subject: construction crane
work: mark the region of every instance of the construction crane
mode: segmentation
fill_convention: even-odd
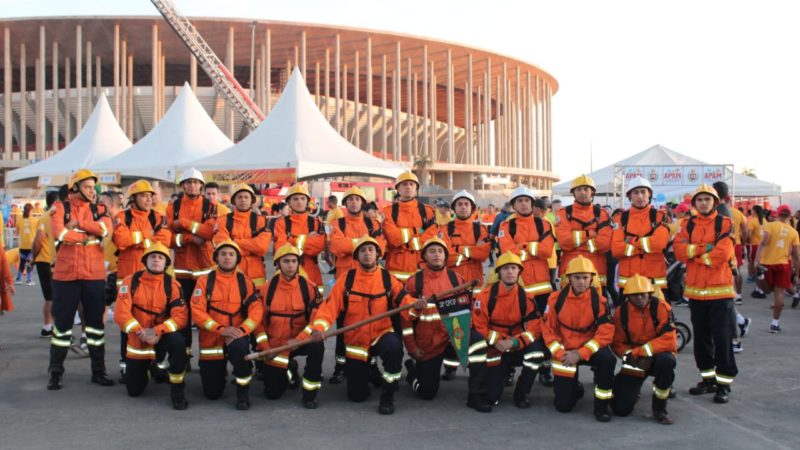
[[[222,95],[231,107],[243,116],[246,125],[252,130],[256,128],[265,117],[263,113],[253,101],[242,86],[237,81],[232,73],[217,56],[205,40],[187,18],[181,14],[171,0],[150,0],[171,27],[189,49],[205,72],[210,78],[218,93]]]

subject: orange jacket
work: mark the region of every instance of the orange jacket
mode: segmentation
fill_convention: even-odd
[[[473,304],[472,323],[473,328],[485,338],[488,346],[492,347],[501,340],[512,338],[516,340],[517,344],[513,350],[521,350],[541,337],[541,318],[531,294],[523,293],[526,302],[525,309],[524,328],[523,324],[523,317],[520,305],[520,285],[516,284],[508,290],[502,282],[498,282],[489,287],[483,289],[477,297]],[[490,348],[487,357],[487,365],[492,366],[499,364],[501,356],[497,350]],[[492,294],[496,295],[495,301],[492,303]]]
[[[10,293],[7,288],[13,284],[13,279],[10,270],[9,264],[3,246],[0,244],[0,311],[8,311],[10,312],[14,310],[14,304]]]
[[[380,223],[373,219],[368,218],[362,214],[356,216],[346,213],[344,217],[330,222],[330,230],[328,234],[329,244],[329,252],[335,256],[336,260],[335,264],[337,277],[344,273],[348,270],[356,267],[357,263],[352,256],[354,242],[358,239],[368,234],[375,238],[380,244],[382,254],[385,250],[386,242],[382,234]],[[373,225],[371,234],[367,225],[367,221]],[[342,224],[344,224],[344,230],[342,230]]]
[[[89,280],[106,280],[102,239],[114,231],[111,220],[105,213],[105,208],[101,205],[96,205],[99,216],[96,221],[89,203],[84,200],[80,194],[70,194],[70,221],[77,221],[77,226],[71,230],[65,227],[65,212],[64,205],[60,202],[54,203],[54,212],[51,218],[51,228],[57,243],[62,242],[57,251],[53,276],[53,280],[62,281]]]
[[[488,213],[488,212],[481,215],[481,220],[482,224],[488,227],[492,225],[497,215],[497,213]]]
[[[263,318],[258,324],[254,332],[256,336],[256,342],[259,350],[266,350],[284,345],[291,339],[305,340],[310,337],[311,331],[309,325],[314,318],[314,314],[321,301],[316,286],[304,277],[296,276],[292,279],[288,280],[278,273],[267,283],[262,286],[260,290],[264,313]],[[286,351],[265,363],[282,369],[288,366],[290,352]],[[269,291],[275,286],[271,297]],[[303,285],[306,291],[304,296],[302,290]]]
[[[188,307],[181,297],[180,284],[169,275],[161,274],[153,274],[144,269],[138,275],[130,275],[124,278],[119,286],[115,310],[114,319],[122,331],[128,334],[126,354],[128,358],[137,359],[156,359],[156,353],[154,347],[141,341],[136,333],[144,329],[153,328],[158,336],[185,328],[188,323]],[[167,294],[165,288],[165,281],[171,284],[171,298],[167,299]],[[138,286],[132,291],[133,280],[134,276],[138,277]]]
[[[611,249],[612,255],[619,260],[618,286],[623,287],[629,277],[636,273],[654,280],[656,285],[660,287],[666,286],[666,264],[663,252],[669,241],[669,229],[664,223],[664,214],[657,210],[655,214],[655,224],[651,223],[651,209],[655,210],[651,204],[642,209],[632,208],[619,216],[612,236]],[[627,212],[627,227],[623,227],[623,219]]]
[[[526,217],[516,215],[510,217],[501,224],[498,233],[498,240],[501,253],[510,252],[519,255],[523,262],[523,270],[521,275],[527,294],[538,295],[552,292],[548,262],[548,258],[553,254],[554,240],[550,223],[544,219],[534,218],[533,214]],[[540,221],[542,228],[541,237],[538,231],[535,220]]]
[[[679,233],[675,239],[673,246],[676,258],[686,264],[685,297],[694,300],[711,300],[731,298],[735,296],[733,275],[729,263],[734,254],[734,244],[731,236],[732,222],[729,217],[719,216],[715,210],[708,216],[697,215],[683,222]],[[716,221],[720,221],[720,234],[716,236]],[[688,231],[690,219],[693,224],[691,237]]]
[[[544,317],[542,332],[545,342],[553,357],[553,367],[555,374],[563,376],[574,376],[576,369],[561,365],[560,362],[566,351],[577,350],[583,360],[588,361],[592,355],[600,349],[611,344],[614,334],[614,325],[611,319],[606,298],[596,291],[598,303],[597,308],[598,314],[595,318],[592,302],[592,289],[588,289],[578,296],[573,293],[571,287],[567,286],[567,294],[562,307],[557,311],[557,303],[560,295],[563,290],[552,293],[548,300],[548,304]]]
[[[258,288],[266,282],[266,274],[264,262],[264,256],[267,252],[273,236],[266,227],[266,218],[251,211],[242,212],[234,208],[233,212],[219,217],[216,219],[217,230],[213,238],[214,245],[231,238],[239,247],[242,253],[242,259],[238,268],[250,278]],[[251,227],[252,217],[255,217],[255,231]]]
[[[404,304],[416,301],[405,290],[399,281],[389,274],[389,292],[384,285],[384,269],[378,267],[370,273],[359,267],[354,270],[353,283],[347,302],[344,324],[346,326]],[[344,340],[347,357],[363,361],[369,360],[369,349],[383,334],[393,332],[393,326],[390,318],[385,318],[344,333]],[[348,274],[339,276],[326,300],[320,307],[312,323],[312,329],[325,332],[335,323],[338,316],[345,311],[345,287]]]
[[[483,285],[484,278],[483,269],[483,262],[488,259],[491,248],[491,244],[488,239],[488,230],[478,222],[471,219],[463,220],[456,217],[453,221],[439,228],[444,240],[448,242],[449,252],[448,267],[467,281],[479,280],[479,286]],[[477,224],[478,236],[476,240],[475,224]]]
[[[280,217],[274,222],[274,249],[278,249],[287,242],[298,248],[303,255],[302,266],[311,281],[317,286],[322,286],[322,277],[316,257],[325,249],[326,241],[323,225],[319,219],[306,213],[299,214],[292,212],[290,216]],[[290,224],[290,233],[287,229],[287,224]],[[313,226],[309,230],[309,224]]]
[[[401,322],[403,330],[403,341],[410,356],[420,361],[427,361],[443,353],[450,340],[435,304],[428,303],[425,309],[418,311],[414,308],[401,312]],[[405,284],[406,291],[418,298],[417,294],[427,298],[439,292],[449,290],[463,283],[463,279],[453,271],[453,281],[446,270],[435,271],[426,267],[408,279]],[[418,274],[422,275],[422,286],[418,288],[417,283]],[[422,350],[423,355],[417,359],[416,350]]]
[[[114,223],[113,242],[119,252],[117,263],[117,279],[120,280],[140,270],[145,270],[141,260],[145,249],[153,242],[160,242],[166,246],[170,246],[171,234],[166,223],[166,218],[157,212],[142,211],[132,207],[125,211],[121,211],[115,216]],[[130,216],[130,224],[127,223]]]
[[[203,209],[204,199],[201,195],[194,199],[181,195],[178,200],[170,204],[167,208],[166,216],[169,227],[173,234],[171,238],[171,246],[175,251],[175,274],[177,278],[195,278],[207,274],[213,264],[212,256],[208,251],[213,234],[216,212],[216,206],[206,200],[207,207],[204,215]],[[193,242],[194,236],[207,241],[200,245]],[[180,202],[177,219],[175,217],[175,204]]]
[[[200,329],[199,333],[201,360],[224,360],[223,347],[224,340],[220,333],[228,326],[238,327],[246,335],[250,334],[261,320],[263,316],[263,305],[252,282],[240,272],[225,273],[219,270],[215,270],[199,278],[191,298],[191,306],[192,320]],[[207,292],[207,283],[213,273],[214,281],[213,292]],[[245,296],[241,294],[244,287]]]
[[[410,201],[403,202],[399,201],[385,207],[383,211],[385,218],[383,224],[383,232],[386,238],[388,245],[386,253],[386,268],[401,281],[405,281],[418,270],[421,259],[420,249],[426,240],[436,235],[438,231],[435,221],[435,210],[428,205],[421,204],[415,199]],[[420,214],[420,204],[425,211],[424,219]]]
[[[616,310],[614,316],[615,329],[612,349],[618,356],[622,357],[630,351],[636,357],[651,357],[659,353],[668,352],[677,353],[677,339],[671,316],[671,308],[665,300],[660,300],[653,297],[649,300],[657,305],[656,314],[658,326],[654,324],[651,310],[652,304],[648,304],[643,308],[638,308],[629,301],[624,302],[619,308],[625,308],[627,327],[623,327],[622,320],[623,313],[621,309]]]
[[[557,214],[556,225],[556,237],[562,251],[562,256],[560,268],[560,273],[565,273],[569,262],[577,256],[583,256],[589,259],[594,265],[598,273],[601,284],[605,285],[607,281],[606,253],[611,249],[611,242],[613,230],[611,221],[606,210],[598,206],[590,205],[582,205],[576,202],[569,206],[560,209]],[[595,216],[595,208],[599,214]]]

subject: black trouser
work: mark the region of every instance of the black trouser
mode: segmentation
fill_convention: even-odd
[[[514,399],[522,399],[529,394],[541,365],[546,356],[546,349],[542,340],[537,340],[525,347],[515,351],[504,352],[500,357],[499,364],[487,366],[486,375],[487,400],[491,403],[498,402],[504,391],[506,375],[510,367],[523,366],[514,391]]]
[[[185,343],[183,336],[177,332],[163,334],[155,346],[157,354],[168,353],[168,367],[165,368],[170,374],[169,378],[171,384],[182,384],[186,365]],[[126,358],[126,388],[129,396],[135,397],[140,395],[144,390],[148,383],[149,378],[148,373],[155,361],[151,359],[140,359]],[[159,368],[164,369],[163,365]]]
[[[105,295],[104,297],[106,306],[110,306],[115,302],[117,294],[117,284],[116,286],[117,274],[115,273],[110,273],[107,277],[105,287]]]
[[[244,336],[233,341],[226,345],[223,345],[224,358],[220,360],[200,360],[199,365],[202,384],[204,394],[208,399],[215,400],[221,397],[225,389],[226,384],[226,376],[227,362],[229,361],[233,367],[233,374],[236,379],[237,386],[248,386],[252,378],[253,371],[251,362],[244,360],[245,356],[249,353],[249,344],[248,337]]]
[[[45,301],[52,301],[52,267],[50,263],[46,262],[36,262],[35,264],[38,275],[42,293]]]
[[[735,335],[736,319],[734,306],[732,298],[722,300],[707,300],[703,301],[691,300],[689,304],[694,337],[694,354],[697,367],[705,381],[714,381],[718,384],[728,387],[738,373],[731,342]]]
[[[676,364],[675,356],[671,353],[665,352],[655,355],[650,369],[645,375],[641,377],[620,372],[615,377],[613,383],[613,398],[611,402],[612,409],[617,416],[627,416],[632,412],[638,400],[642,384],[647,376],[653,376],[653,408],[663,410],[665,408],[675,376],[674,372]]]
[[[542,316],[546,310],[548,301],[550,294],[548,293],[534,296],[534,300],[536,305],[537,310]],[[551,367],[549,361],[550,356],[549,351],[546,351],[546,358],[541,364],[539,371],[540,374],[547,374],[551,373]]]
[[[403,350],[402,340],[393,332],[388,332],[381,337],[376,344],[371,347],[369,351],[370,356],[380,357],[383,367],[383,372],[384,383],[382,389],[383,393],[392,393],[398,390],[398,381],[401,377]],[[347,357],[344,369],[347,383],[347,395],[349,400],[356,402],[364,401],[370,396],[369,379],[370,362]]]
[[[51,340],[51,348],[49,372],[63,375],[64,369],[63,363],[71,343],[72,331],[75,314],[79,303],[83,305],[84,322],[91,363],[92,373],[105,373],[105,349],[103,313],[105,309],[104,294],[105,280],[97,280],[53,281],[53,300],[52,311],[54,322],[53,336]]]
[[[183,298],[187,305],[191,305],[191,298],[196,284],[196,280],[192,278],[176,278],[181,287],[181,291]],[[191,353],[192,341],[193,343],[192,334],[192,326],[191,307],[187,308],[188,319],[187,317],[187,326],[179,331],[184,337],[187,352]]]
[[[607,402],[611,399],[614,373],[616,362],[616,357],[608,347],[603,347],[593,354],[589,360],[579,362],[579,365],[588,365],[594,368],[595,399],[595,403],[601,402],[603,403]],[[576,367],[576,372],[574,377],[565,377],[557,374],[554,378],[554,404],[556,409],[561,412],[570,412],[575,406],[578,399],[578,385],[579,381],[578,377],[579,373],[578,367]]]
[[[28,258],[31,254],[31,249],[19,249],[19,263],[18,267],[17,280],[20,280],[23,272],[25,270],[28,260]],[[27,274],[27,280],[30,281],[32,277],[30,269]]]
[[[290,362],[294,357],[306,356],[306,361],[303,374],[303,380],[302,384],[304,391],[317,391],[321,386],[321,381],[322,363],[324,355],[324,344],[321,342],[307,344],[291,352],[289,356]],[[277,367],[265,363],[263,370],[264,393],[268,399],[272,400],[280,398],[286,391],[289,383],[289,379],[287,373],[287,368]]]
[[[335,360],[336,366],[344,366],[346,359],[346,352],[344,340],[344,333],[343,333],[336,336],[335,347]],[[344,314],[341,314],[337,319],[337,329],[341,329],[344,325]]]

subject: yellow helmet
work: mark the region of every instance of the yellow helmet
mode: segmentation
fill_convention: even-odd
[[[651,282],[648,278],[641,275],[637,273],[630,277],[625,284],[623,293],[627,296],[628,295],[646,293],[653,293],[655,290]]]
[[[596,191],[596,187],[593,179],[586,174],[582,174],[573,180],[571,184],[570,193],[574,190],[579,187],[586,186],[590,187],[594,193]]]
[[[218,244],[215,248],[213,254],[213,258],[214,262],[217,262],[219,251],[224,247],[230,247],[236,250],[237,256],[237,265],[241,260],[241,250],[239,246],[234,241],[230,239],[226,239]]]
[[[707,194],[713,197],[715,201],[715,203],[719,203],[719,196],[716,190],[710,185],[703,183],[697,189],[693,194],[691,199],[692,205],[694,205],[696,197],[701,194]]]
[[[425,241],[420,252],[424,254],[426,248],[432,245],[439,245],[444,248],[446,255],[450,254],[449,253],[449,249],[447,243],[442,239],[435,236]]]
[[[291,186],[287,192],[285,198],[288,201],[291,196],[299,194],[306,196],[310,201],[311,197],[307,187],[303,184],[296,184]]]
[[[301,252],[298,248],[288,243],[286,243],[279,248],[275,253],[273,257],[273,261],[277,266],[278,261],[283,257],[289,255],[294,255],[298,257],[298,260],[301,256]]]
[[[86,168],[82,168],[74,172],[70,178],[68,185],[68,188],[71,189],[78,183],[84,180],[92,178],[97,183],[99,179],[95,173],[91,170]]]
[[[147,180],[141,179],[134,182],[133,184],[129,186],[128,191],[128,196],[131,197],[140,193],[149,192],[155,195],[155,191]]]
[[[589,273],[593,275],[597,275],[596,270],[592,262],[588,259],[584,257],[579,255],[570,261],[567,267],[565,275],[569,275],[581,273]]]
[[[521,260],[519,256],[515,254],[510,252],[506,252],[500,256],[497,260],[496,266],[495,267],[495,271],[499,271],[500,268],[506,265],[510,264],[514,264],[519,266],[520,270],[523,271],[523,265]]]
[[[353,256],[356,257],[357,255],[358,249],[362,246],[367,244],[371,244],[375,246],[379,255],[381,254],[381,249],[380,245],[377,240],[367,235],[360,237],[355,243],[353,250]]]
[[[256,201],[256,196],[255,192],[252,187],[246,184],[239,184],[234,186],[232,192],[231,196],[231,200],[235,199],[236,194],[242,191],[245,191],[251,194],[251,198],[253,203],[257,202]]]
[[[143,264],[146,264],[146,260],[149,255],[153,253],[159,253],[165,256],[167,260],[166,267],[171,266],[171,261],[170,250],[160,242],[153,242],[146,249],[144,252],[141,260]]]
[[[412,181],[416,183],[417,187],[420,185],[418,177],[412,172],[410,171],[406,171],[401,174],[396,180],[394,184],[395,188],[401,183],[405,181]]]
[[[349,196],[355,195],[361,197],[364,203],[367,203],[367,199],[365,193],[357,186],[352,186],[345,192],[343,197],[342,198],[342,202],[344,203]]]

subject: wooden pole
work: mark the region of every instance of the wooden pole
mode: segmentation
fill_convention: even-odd
[[[124,39],[121,44],[120,67],[120,76],[119,95],[121,98],[121,113],[120,122],[123,132],[127,134],[127,127],[128,123],[127,119],[128,115],[127,98],[129,94],[127,79],[127,43]]]
[[[59,148],[59,104],[60,100],[59,89],[59,80],[58,47],[58,42],[54,40],[52,51],[52,91],[54,108],[51,120],[52,130],[52,148],[53,153],[57,152]]]
[[[366,134],[367,140],[367,146],[366,150],[369,155],[373,155],[373,97],[372,74],[372,51],[371,38],[367,38],[366,59],[366,89],[367,98],[366,102],[367,112]]]
[[[8,160],[12,160],[13,131],[12,120],[13,120],[11,99],[12,93],[12,75],[11,52],[11,48],[10,29],[6,27],[4,30],[4,125],[4,155],[3,159]]]
[[[120,65],[120,26],[117,22],[114,26],[113,51],[113,75],[114,97],[114,110],[115,118],[119,121],[121,116],[120,115],[120,72],[121,68]]]
[[[361,132],[360,123],[360,113],[361,109],[360,92],[360,58],[359,51],[356,49],[354,56],[354,96],[353,94],[354,102],[354,145],[360,149],[360,136]]]
[[[82,113],[83,94],[82,89],[83,84],[82,77],[82,60],[83,56],[82,41],[82,29],[81,25],[76,25],[76,50],[75,73],[75,87],[77,92],[76,99],[76,127],[75,132],[76,136],[81,131],[83,122]]]
[[[20,120],[20,125],[19,129],[18,142],[20,150],[20,159],[24,160],[28,159],[27,154],[27,111],[28,101],[27,97],[26,50],[26,46],[23,42],[20,46],[20,66],[19,70],[20,84],[20,106],[19,110]]]
[[[335,44],[335,54],[334,58],[335,74],[334,80],[335,84],[334,90],[335,102],[335,128],[338,134],[342,134],[341,104],[341,88],[340,45],[340,35],[336,33]]]
[[[152,119],[151,128],[154,128],[158,122],[158,113],[159,109],[158,105],[159,101],[158,90],[158,80],[159,76],[158,67],[159,63],[158,46],[158,28],[156,24],[153,24],[151,34],[151,48],[152,52],[151,57],[151,72],[152,94]]]

